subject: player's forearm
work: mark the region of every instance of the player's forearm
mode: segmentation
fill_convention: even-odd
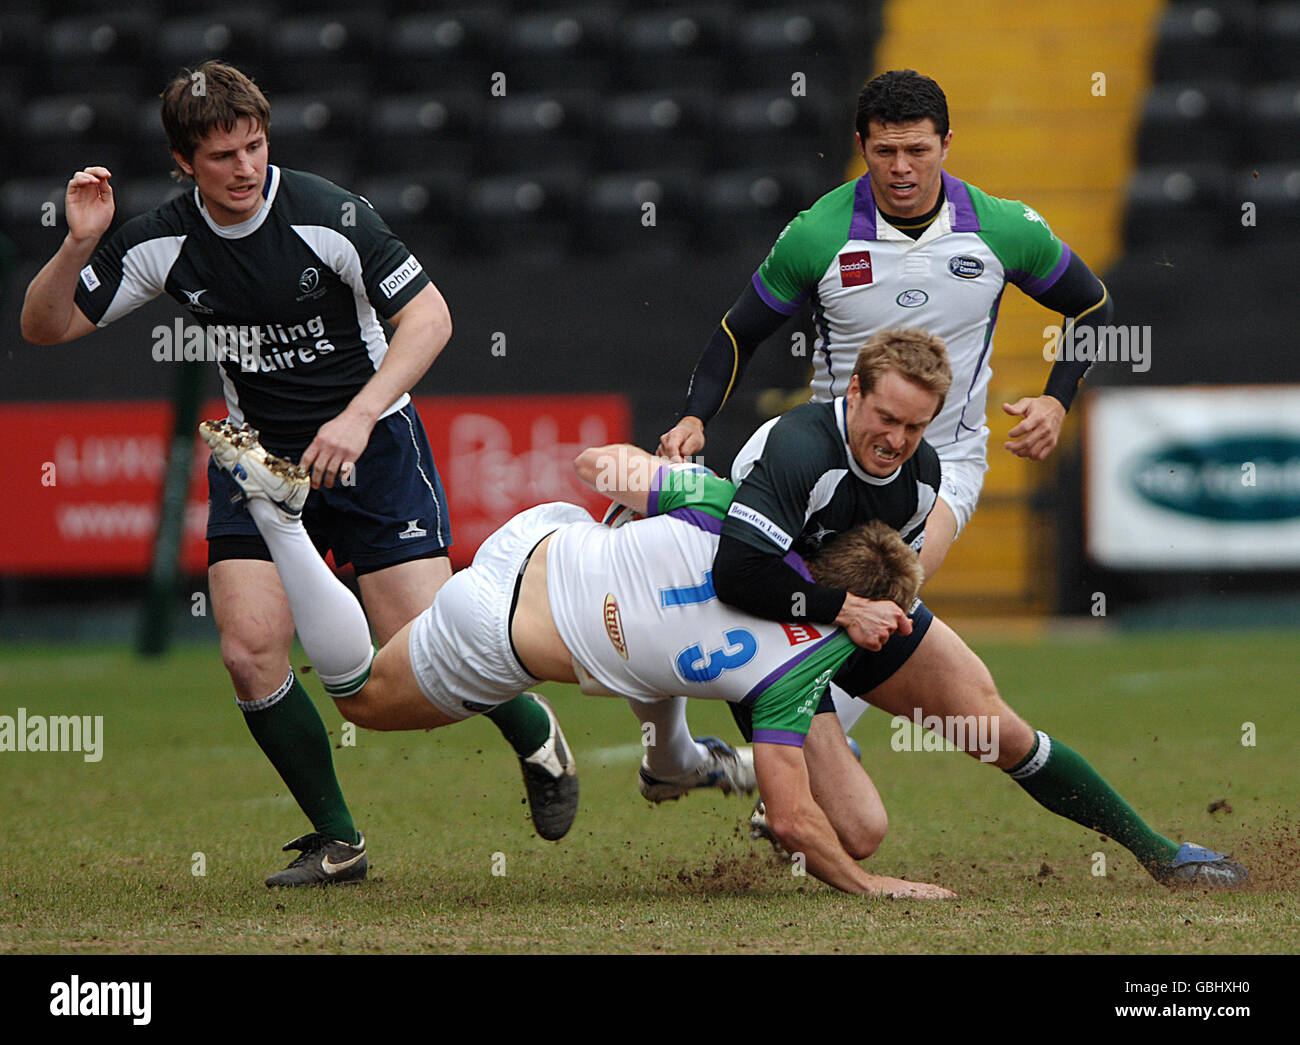
[[[29,284],[24,301],[21,316],[21,331],[24,338],[34,344],[53,344],[61,341],[71,322],[75,305],[75,291],[80,272],[89,262],[98,243],[98,238],[77,240],[69,234],[52,257]]]
[[[828,624],[834,623],[846,600],[847,591],[823,586],[800,574],[774,550],[769,554],[724,533],[720,539],[714,562],[713,579],[715,592],[721,601],[763,619],[781,621],[805,621]]]
[[[745,368],[760,344],[780,327],[788,317],[768,307],[751,287],[747,286],[713,333],[692,374],[682,415],[695,417],[706,423],[718,412],[743,374]]]
[[[444,310],[441,314],[434,312],[424,315],[414,315],[404,318],[393,335],[383,361],[375,374],[350,402],[347,410],[373,423],[404,394],[410,391],[424,375],[443,350],[451,334],[450,316]]]
[[[1063,315],[1065,333],[1057,344],[1070,343],[1089,327],[1094,331],[1111,323],[1114,310],[1113,301],[1104,285],[1080,258],[1075,254],[1058,282],[1047,291],[1035,297],[1039,303]],[[1043,393],[1056,399],[1068,410],[1071,406],[1079,384],[1091,365],[1091,360],[1074,358],[1073,353],[1061,353],[1052,367]]]

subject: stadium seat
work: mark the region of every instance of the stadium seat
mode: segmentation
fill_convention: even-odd
[[[31,174],[60,172],[65,180],[75,171],[92,164],[106,165],[116,176],[133,174],[140,163],[127,144],[133,97],[101,94],[77,94],[34,97],[28,100],[21,114],[20,125],[24,170]]]
[[[457,248],[457,222],[463,206],[464,180],[458,176],[417,171],[406,174],[398,173],[361,178],[355,190],[372,205],[398,237],[409,246],[417,241],[430,246],[436,244],[439,253],[450,253]]]
[[[505,59],[499,70],[506,73],[507,90],[542,91],[563,88],[580,88],[599,91],[605,89],[611,77],[608,57],[616,23],[616,10],[606,5],[594,4],[555,11],[522,12],[508,22]]]
[[[115,178],[114,193],[118,214],[126,219],[149,211],[175,197],[193,191],[193,182],[179,182],[165,174],[153,177],[130,179],[120,182]]]
[[[1241,90],[1236,84],[1225,81],[1200,81],[1159,84],[1152,87],[1145,99],[1138,136],[1138,161],[1144,164],[1166,164],[1212,160],[1235,164],[1240,152]]]
[[[1154,62],[1154,79],[1159,82],[1217,79],[1238,80],[1244,75],[1249,41],[1253,28],[1254,6],[1244,0],[1192,0],[1169,4],[1158,25]]]
[[[620,84],[629,89],[662,88],[687,85],[694,89],[720,93],[726,86],[726,55],[723,44],[732,14],[730,6],[719,4],[703,4],[660,11],[631,11],[617,26],[615,43],[614,72]]]
[[[501,5],[481,4],[470,7],[398,16],[390,22],[381,45],[384,83],[394,90],[432,90],[464,88],[478,84],[486,92],[492,71],[500,68],[504,48],[505,12]]]
[[[373,102],[366,124],[364,158],[375,173],[422,169],[430,171],[456,172],[465,178],[473,173],[478,162],[482,115],[486,104],[484,93],[465,90],[456,92],[395,94],[378,98]]]
[[[247,7],[219,6],[209,15],[190,15],[169,19],[159,27],[155,46],[151,49],[152,65],[159,88],[178,74],[182,68],[192,69],[204,60],[217,57],[232,64],[256,78],[255,69],[260,70],[265,53],[265,43],[269,35],[271,18],[264,9]]]
[[[55,175],[9,179],[0,186],[0,227],[14,241],[22,255],[26,257],[48,259],[58,248],[67,232],[64,220],[64,197],[70,171],[62,177]]]
[[[1127,249],[1157,245],[1162,242],[1181,241],[1207,244],[1219,241],[1229,231],[1239,212],[1228,197],[1229,174],[1226,167],[1210,163],[1144,167],[1137,171],[1129,185],[1123,239]]]
[[[1300,3],[1288,2],[1262,6],[1258,16],[1258,32],[1252,56],[1255,74],[1262,80],[1300,80]]]
[[[738,243],[749,244],[751,253],[754,244],[764,244],[756,256],[762,256],[791,217],[831,186],[813,186],[811,176],[803,168],[738,168],[721,171],[705,179],[698,201],[696,247],[705,250],[739,250]]]
[[[598,96],[584,91],[568,90],[542,93],[509,93],[503,98],[490,98],[485,104],[485,120],[488,130],[484,143],[484,172],[496,171],[529,170],[540,167],[570,165],[590,166],[596,155],[596,144],[590,133],[598,102]]]
[[[1240,231],[1235,234],[1234,240],[1247,244],[1260,240],[1294,243],[1300,235],[1300,157],[1292,162],[1267,164],[1254,170],[1244,171],[1238,177],[1235,196],[1241,201],[1255,203],[1255,225],[1241,226],[1241,203],[1236,203],[1236,223]]]
[[[517,174],[492,176],[480,179],[469,187],[464,218],[467,241],[475,252],[495,255],[508,254],[513,260],[526,259],[535,262],[560,262],[569,256],[573,238],[573,202],[583,181],[554,175]]]
[[[1287,82],[1271,84],[1257,89],[1248,96],[1245,108],[1246,137],[1243,146],[1242,162],[1254,165],[1284,160],[1300,160],[1300,79]]]
[[[644,261],[652,257],[667,260],[684,256],[690,248],[694,213],[694,187],[699,181],[698,171],[686,169],[661,169],[599,175],[588,182],[582,194],[582,209],[578,244],[583,250],[598,254],[629,253]]]
[[[67,90],[71,83],[84,89],[120,93],[135,93],[145,88],[147,79],[141,60],[151,26],[146,15],[137,11],[118,11],[56,19],[47,23],[42,31],[41,61],[34,66],[33,89],[54,93]]]
[[[823,124],[820,107],[814,99],[790,95],[789,89],[777,88],[767,90],[742,92],[726,96],[718,102],[713,115],[713,137],[715,148],[715,163],[719,166],[736,166],[753,162],[756,156],[779,155],[784,163],[802,156],[813,158],[826,147],[828,129]]]
[[[601,107],[599,132],[601,165],[608,169],[636,169],[669,166],[687,166],[702,169],[708,166],[711,149],[708,123],[711,97],[707,91],[648,91],[622,95],[610,99]]]
[[[276,91],[295,91],[329,90],[341,92],[369,92],[376,79],[374,56],[384,23],[381,16],[355,8],[351,10],[280,18],[272,27],[264,87]]]

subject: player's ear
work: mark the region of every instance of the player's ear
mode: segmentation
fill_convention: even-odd
[[[193,177],[194,173],[193,169],[190,163],[183,158],[179,153],[173,150],[172,155],[179,169],[188,176]]]

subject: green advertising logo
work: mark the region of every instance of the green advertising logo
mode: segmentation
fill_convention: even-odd
[[[1300,437],[1244,435],[1189,443],[1174,443],[1139,458],[1129,471],[1129,481],[1138,494],[1155,505],[1184,514],[1228,522],[1263,522],[1300,518]]]

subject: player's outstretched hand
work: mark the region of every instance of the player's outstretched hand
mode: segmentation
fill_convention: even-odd
[[[76,173],[68,183],[65,200],[65,212],[69,233],[74,240],[99,240],[111,223],[115,209],[113,191],[109,183],[111,172],[103,166],[92,166]]]
[[[911,618],[894,602],[866,600],[849,592],[835,622],[838,626],[843,627],[856,645],[877,652],[893,634],[909,635],[912,630]]]
[[[1003,447],[1015,455],[1038,461],[1045,459],[1056,447],[1066,411],[1062,403],[1053,396],[1042,395],[1037,397],[1022,398],[1014,404],[1002,404],[1003,410],[1009,415],[1023,418],[1008,434],[1009,440]]]
[[[356,464],[368,443],[374,425],[346,411],[320,427],[314,440],[303,454],[299,462],[301,466],[311,470],[313,489],[333,487],[337,477],[346,485],[354,485]]]
[[[698,454],[705,444],[704,427],[700,419],[693,416],[685,416],[671,429],[661,435],[656,454],[673,459],[676,462]]]

